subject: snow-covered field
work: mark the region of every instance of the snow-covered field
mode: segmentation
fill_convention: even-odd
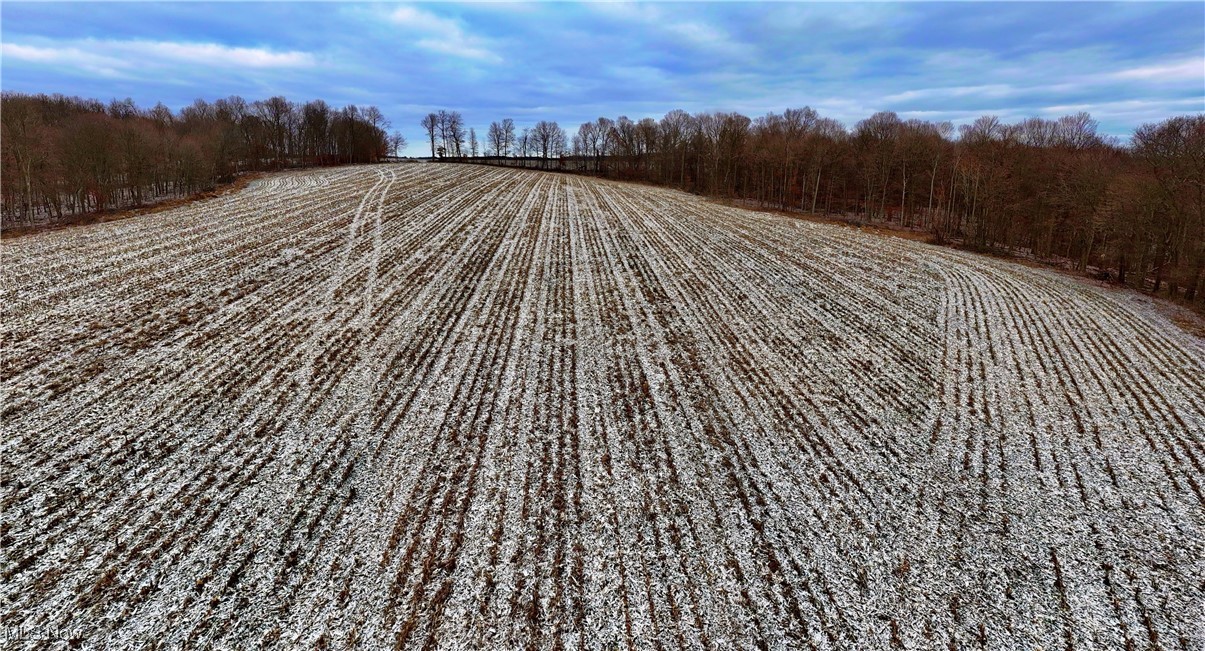
[[[24,237],[3,243],[2,623],[13,648],[46,648],[45,638],[74,638],[87,648],[890,649],[1202,649],[1205,645],[1205,344],[1178,330],[1145,299],[1042,271],[899,239],[723,207],[678,192],[521,170],[417,164],[312,171],[263,179],[242,192],[139,218]]]

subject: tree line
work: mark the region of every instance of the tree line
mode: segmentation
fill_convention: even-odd
[[[390,124],[377,107],[358,108],[352,104],[338,110],[320,99],[300,104],[278,97],[249,102],[237,95],[211,102],[199,99],[176,113],[161,103],[143,110],[130,99],[109,102],[58,95],[34,95],[6,92],[0,98],[0,195],[5,226],[55,221],[74,214],[142,205],[152,200],[195,193],[234,179],[241,172],[308,166],[374,162],[406,145],[402,135],[385,133]]]
[[[466,128],[462,115],[457,111],[440,110],[425,115],[420,124],[427,133],[432,159],[462,159],[466,157],[509,158],[520,160],[535,158],[543,162],[545,167],[565,157],[568,140],[566,133],[555,121],[540,121],[530,128],[524,128],[518,133],[513,119],[507,118],[490,124],[484,141],[478,141],[475,128]]]
[[[989,115],[956,129],[951,123],[904,119],[892,112],[877,113],[850,128],[805,107],[751,119],[738,113],[669,111],[662,119],[603,118],[581,124],[571,138],[554,122],[542,122],[517,134],[513,119],[492,123],[484,153],[499,163],[536,160],[538,166],[666,185],[701,194],[755,203],[762,207],[808,212],[928,232],[935,241],[1052,261],[1138,288],[1205,303],[1205,115],[1178,116],[1139,127],[1128,144],[1098,133],[1098,123],[1085,112],[1053,119],[1029,118],[1011,125]]]

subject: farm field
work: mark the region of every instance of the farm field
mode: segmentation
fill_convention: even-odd
[[[1202,649],[1205,643],[1205,342],[1175,328],[1147,299],[1010,263],[913,242],[721,206],[679,192],[572,176],[475,166],[412,163],[272,175],[243,191],[145,217],[18,238],[3,244],[2,570],[0,616],[4,629],[76,639],[83,648],[924,649]],[[15,639],[15,648],[44,648],[41,640]]]

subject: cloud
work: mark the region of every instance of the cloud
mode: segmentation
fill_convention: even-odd
[[[1116,72],[1112,76],[1118,79],[1146,80],[1160,82],[1190,81],[1195,80],[1205,85],[1205,58],[1195,57],[1184,60],[1130,68]]]
[[[5,57],[38,63],[60,63],[81,54],[77,51],[72,52],[59,48],[46,48],[8,43],[2,43],[0,47],[0,52]]]
[[[214,66],[264,68],[286,68],[310,66],[315,63],[315,59],[310,53],[294,51],[278,52],[262,48],[234,47],[211,43],[146,42],[131,41],[114,45],[118,51],[123,50],[135,55],[191,62]]]
[[[1008,84],[986,84],[982,85],[928,88],[916,89],[889,95],[883,97],[883,101],[889,103],[897,103],[910,102],[919,100],[944,99],[962,97],[1003,97],[1013,94],[1017,89]]]
[[[461,33],[461,28],[458,23],[451,19],[441,17],[429,12],[423,11],[412,6],[399,6],[390,13],[390,19],[397,24],[438,33]]]
[[[467,32],[458,21],[415,8],[403,5],[396,8],[388,15],[389,20],[396,25],[423,35],[413,45],[440,54],[489,62],[501,62],[502,58],[490,49],[483,38]]]
[[[0,46],[4,58],[36,64],[79,69],[89,72],[118,76],[124,73],[175,64],[216,68],[249,68],[262,69],[307,67],[317,63],[310,53],[291,51],[279,52],[264,48],[237,47],[214,43],[132,40],[124,41],[85,39],[76,41],[58,41],[51,45],[31,45],[7,42]]]
[[[7,63],[11,65],[13,60],[40,65],[60,67],[77,68],[90,73],[108,77],[120,76],[119,69],[127,65],[124,60],[73,47],[41,47],[7,42],[0,45],[0,63]]]
[[[739,57],[753,53],[745,44],[731,38],[725,30],[701,21],[691,20],[678,22],[666,22],[662,26],[665,31],[675,36],[690,46],[702,51],[715,53],[730,57]]]
[[[5,90],[62,93],[99,97],[128,96],[147,106],[159,100],[177,108],[200,96],[210,99],[236,93],[255,99],[279,94],[297,100],[321,97],[334,104],[377,104],[413,142],[425,138],[417,124],[426,111],[442,108],[459,110],[480,133],[490,121],[513,116],[524,126],[540,119],[558,120],[565,127],[600,116],[658,117],[671,109],[740,111],[751,116],[808,105],[851,126],[880,109],[926,119],[965,121],[989,112],[1007,119],[1089,110],[1108,133],[1126,134],[1142,121],[1202,109],[1205,31],[1202,5],[1009,4],[985,13],[980,6],[957,3],[858,4],[738,3],[664,4],[651,3],[405,4],[352,5],[250,3],[224,13],[191,3],[11,3],[0,26]],[[1159,39],[1134,39],[1136,33],[1159,33]]]
[[[733,37],[728,28],[730,25],[705,11],[684,11],[686,4],[668,5],[639,4],[627,2],[599,2],[586,5],[594,15],[609,20],[615,31],[651,42],[652,47],[660,49],[672,43],[690,49],[692,56],[704,55],[732,59],[745,58],[756,54],[756,48]]]
[[[1063,115],[1083,111],[1091,112],[1094,117],[1127,117],[1140,116],[1144,119],[1160,119],[1168,117],[1167,112],[1169,107],[1179,111],[1202,110],[1205,100],[1198,98],[1189,99],[1129,100],[1045,106],[1040,109],[1041,113],[1047,115]]]

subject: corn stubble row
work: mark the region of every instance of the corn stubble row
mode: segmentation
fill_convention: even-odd
[[[393,165],[286,174],[259,181],[243,192],[136,219],[21,238],[4,244],[2,570],[0,624],[23,630],[64,630],[88,648],[988,648],[1201,648],[1205,549],[1205,345],[1176,329],[1144,299],[1010,264],[906,241],[718,206],[677,192],[534,172],[451,165]]]

